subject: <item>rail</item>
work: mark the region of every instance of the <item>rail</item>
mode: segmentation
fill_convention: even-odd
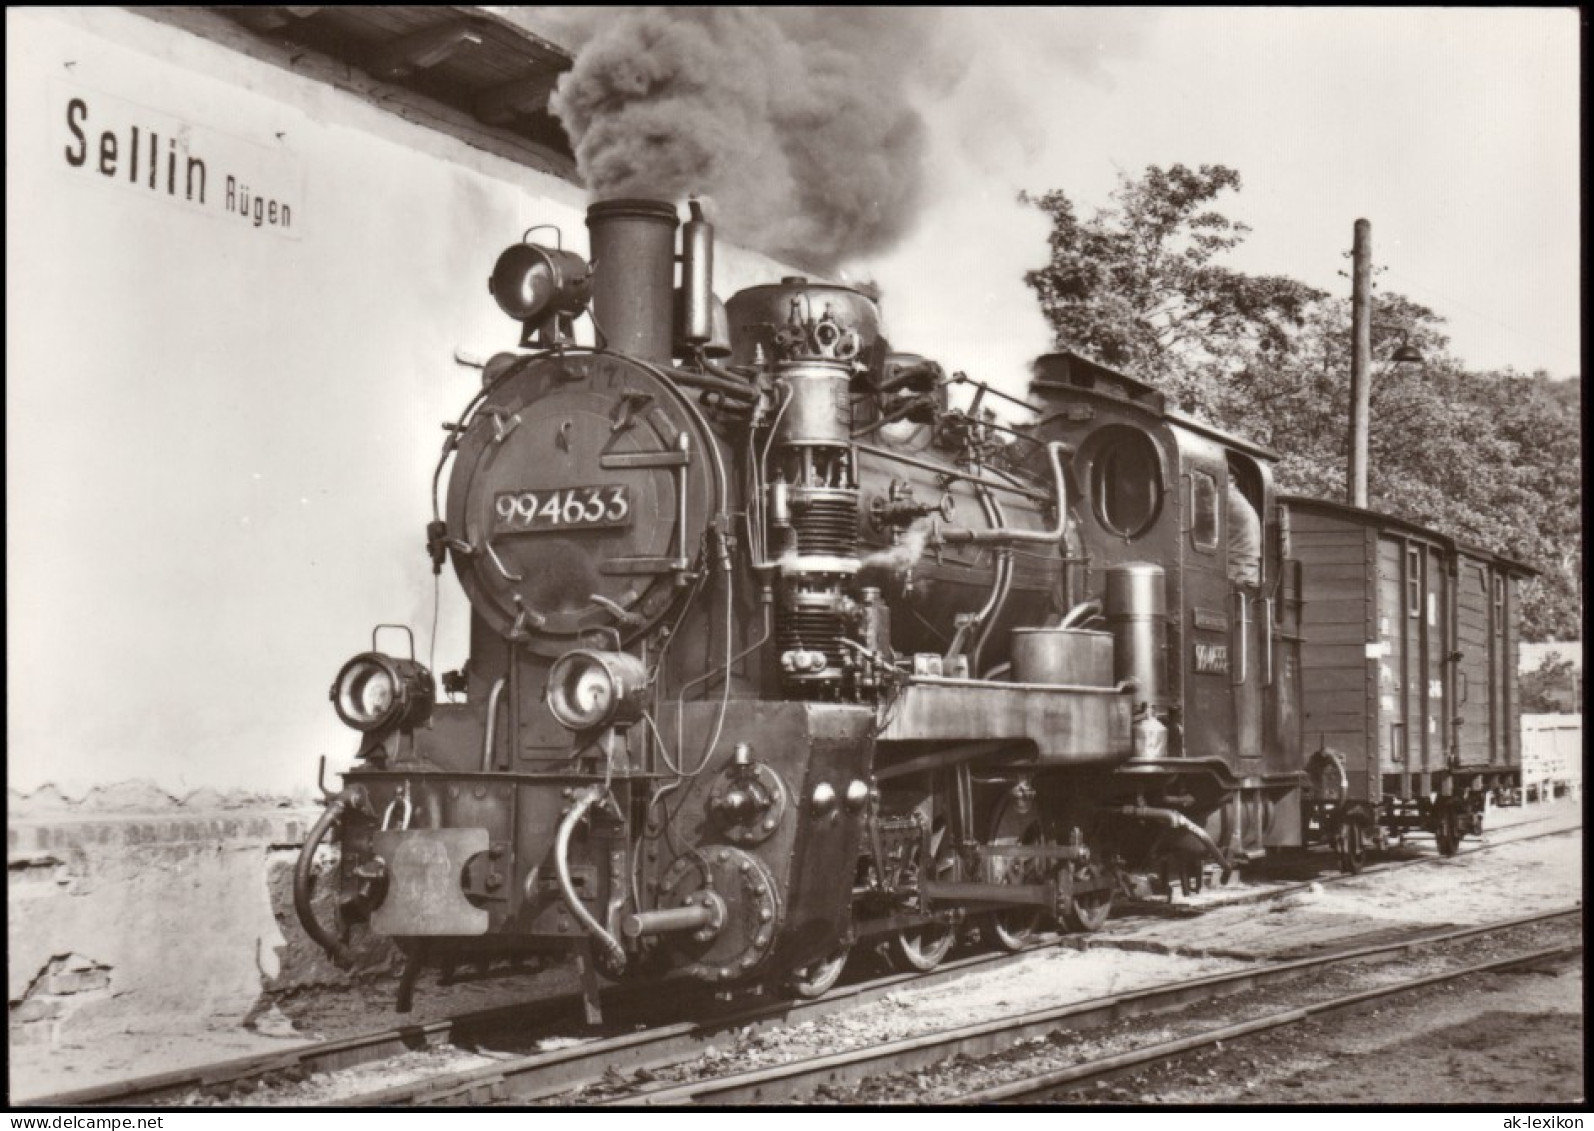
[[[718,1105],[783,1103],[806,1097],[815,1087],[854,1084],[889,1073],[920,1071],[959,1056],[980,1057],[1001,1051],[1019,1042],[1065,1030],[1085,1028],[1124,1018],[1160,1013],[1254,989],[1265,988],[1338,965],[1393,956],[1407,950],[1582,914],[1580,907],[1455,930],[1438,936],[1428,931],[1412,938],[1315,957],[1162,985],[899,1040],[852,1051],[797,1061],[725,1077],[660,1087],[610,1101],[617,1106],[680,1104]],[[1494,964],[1501,966],[1545,959],[1544,953]],[[973,1095],[961,1098],[974,1102],[991,1097]]]

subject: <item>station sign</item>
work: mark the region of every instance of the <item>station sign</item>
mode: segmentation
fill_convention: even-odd
[[[292,239],[298,239],[305,223],[303,161],[276,138],[253,139],[199,122],[189,116],[144,105],[60,79],[50,82],[50,161],[62,175],[112,191],[164,202],[256,232]]]

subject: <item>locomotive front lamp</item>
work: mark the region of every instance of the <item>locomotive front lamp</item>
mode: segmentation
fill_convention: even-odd
[[[556,661],[549,673],[547,695],[549,709],[559,723],[572,731],[590,731],[601,727],[634,723],[641,717],[647,680],[646,670],[641,660],[624,652],[579,649],[567,653]]]
[[[431,674],[424,666],[413,660],[398,659],[379,652],[367,652],[350,659],[340,670],[330,690],[330,697],[340,719],[351,728],[366,733],[391,731],[396,728],[409,730],[426,722],[433,708],[434,692]]]
[[[521,322],[523,327],[522,345],[529,345],[534,335],[545,345],[558,345],[571,339],[573,319],[585,310],[591,294],[592,269],[579,255],[556,248],[522,242],[507,249],[499,256],[488,282],[490,292],[500,307],[508,316]]]

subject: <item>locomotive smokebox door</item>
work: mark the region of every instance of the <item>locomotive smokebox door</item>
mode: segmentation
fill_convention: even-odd
[[[621,357],[577,355],[529,361],[492,391],[462,440],[448,494],[448,529],[454,533],[453,557],[462,586],[492,630],[550,659],[578,645],[584,632],[613,627],[628,641],[656,623],[679,595],[697,556],[711,515],[721,508],[711,462],[712,437],[692,404],[650,368]]]

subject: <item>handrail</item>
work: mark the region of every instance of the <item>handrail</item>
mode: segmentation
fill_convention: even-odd
[[[958,544],[1058,544],[1066,534],[1068,511],[1066,481],[1061,455],[1069,449],[1067,444],[1055,440],[1046,446],[1054,477],[1057,512],[1057,524],[1052,529],[1039,531],[1001,527],[988,530],[975,530],[967,528],[940,528],[937,520],[933,519],[929,543],[944,542]]]

